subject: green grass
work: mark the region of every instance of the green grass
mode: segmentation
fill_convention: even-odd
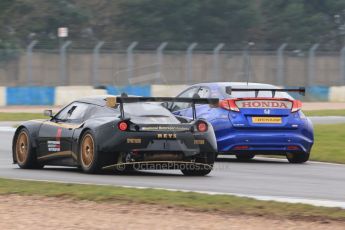
[[[226,195],[210,195],[187,192],[176,192],[153,189],[137,189],[107,186],[84,185],[40,182],[0,179],[0,195],[16,194],[21,195],[35,195],[55,197],[63,197],[81,200],[87,200],[101,202],[105,202],[122,203],[126,204],[131,203],[140,203],[158,205],[166,207],[178,207],[191,210],[199,211],[218,212],[237,215],[248,215],[272,217],[295,219],[302,219],[315,220],[319,219],[340,220],[345,220],[345,210],[338,208],[329,208],[300,204],[292,204],[268,201],[260,201],[252,199]]]
[[[325,125],[314,125],[315,137],[315,143],[312,150],[311,156],[311,160],[340,163],[345,163],[345,124],[334,124],[330,125],[329,124]]]
[[[42,114],[38,113],[0,113],[0,121],[23,121],[35,119],[47,119],[47,117]]]
[[[304,112],[306,116],[345,116],[345,110],[312,110],[308,111],[302,111]]]

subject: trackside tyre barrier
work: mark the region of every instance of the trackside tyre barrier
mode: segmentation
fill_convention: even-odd
[[[7,87],[6,90],[6,105],[53,105],[54,103],[55,91],[55,87],[43,86],[33,86],[31,87]]]

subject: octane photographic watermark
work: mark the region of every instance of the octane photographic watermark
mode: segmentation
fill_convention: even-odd
[[[212,169],[212,171],[222,171],[226,170],[230,168],[229,164],[216,164],[212,165],[199,163],[187,162],[166,162],[162,163],[154,162],[132,162],[134,163],[129,163],[119,164],[114,167],[118,171],[124,171],[128,169],[137,170],[171,170],[175,169],[184,170],[205,170]]]

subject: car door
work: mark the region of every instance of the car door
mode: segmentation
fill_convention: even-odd
[[[192,113],[191,104],[192,103],[178,102],[173,102],[169,107],[171,112],[175,115],[181,116],[185,116],[188,112]],[[198,91],[200,87],[199,86],[195,86],[190,88],[189,88],[181,93],[176,97],[181,97],[192,98]]]
[[[54,156],[58,156],[60,157],[67,156],[71,156],[76,157],[72,151],[72,137],[75,129],[81,126],[84,121],[85,114],[88,108],[88,104],[78,102],[74,102],[63,109],[49,121],[43,123],[40,129],[39,134],[39,150],[37,154],[38,158],[42,158]]]

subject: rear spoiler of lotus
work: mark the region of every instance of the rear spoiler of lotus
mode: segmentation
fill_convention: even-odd
[[[122,94],[121,96],[113,97],[108,97],[104,100],[106,100],[106,105],[109,107],[115,107],[118,103],[120,107],[120,112],[121,118],[124,118],[124,109],[123,104],[126,103],[130,103],[151,102],[178,102],[191,103],[191,104],[193,111],[193,119],[196,119],[196,113],[195,104],[204,104],[217,105],[218,107],[219,99],[217,98],[201,98],[196,94],[193,98],[175,97],[130,97],[126,95],[128,94]]]
[[[275,89],[259,88],[234,88],[230,86],[227,86],[226,89],[226,93],[230,95],[235,91],[239,91],[243,92],[254,91],[255,93],[255,97],[258,97],[259,92],[262,91],[267,91],[272,93],[272,96],[274,99],[276,92],[294,92],[298,93],[303,96],[305,96],[305,87],[290,88],[278,89],[280,88]]]

